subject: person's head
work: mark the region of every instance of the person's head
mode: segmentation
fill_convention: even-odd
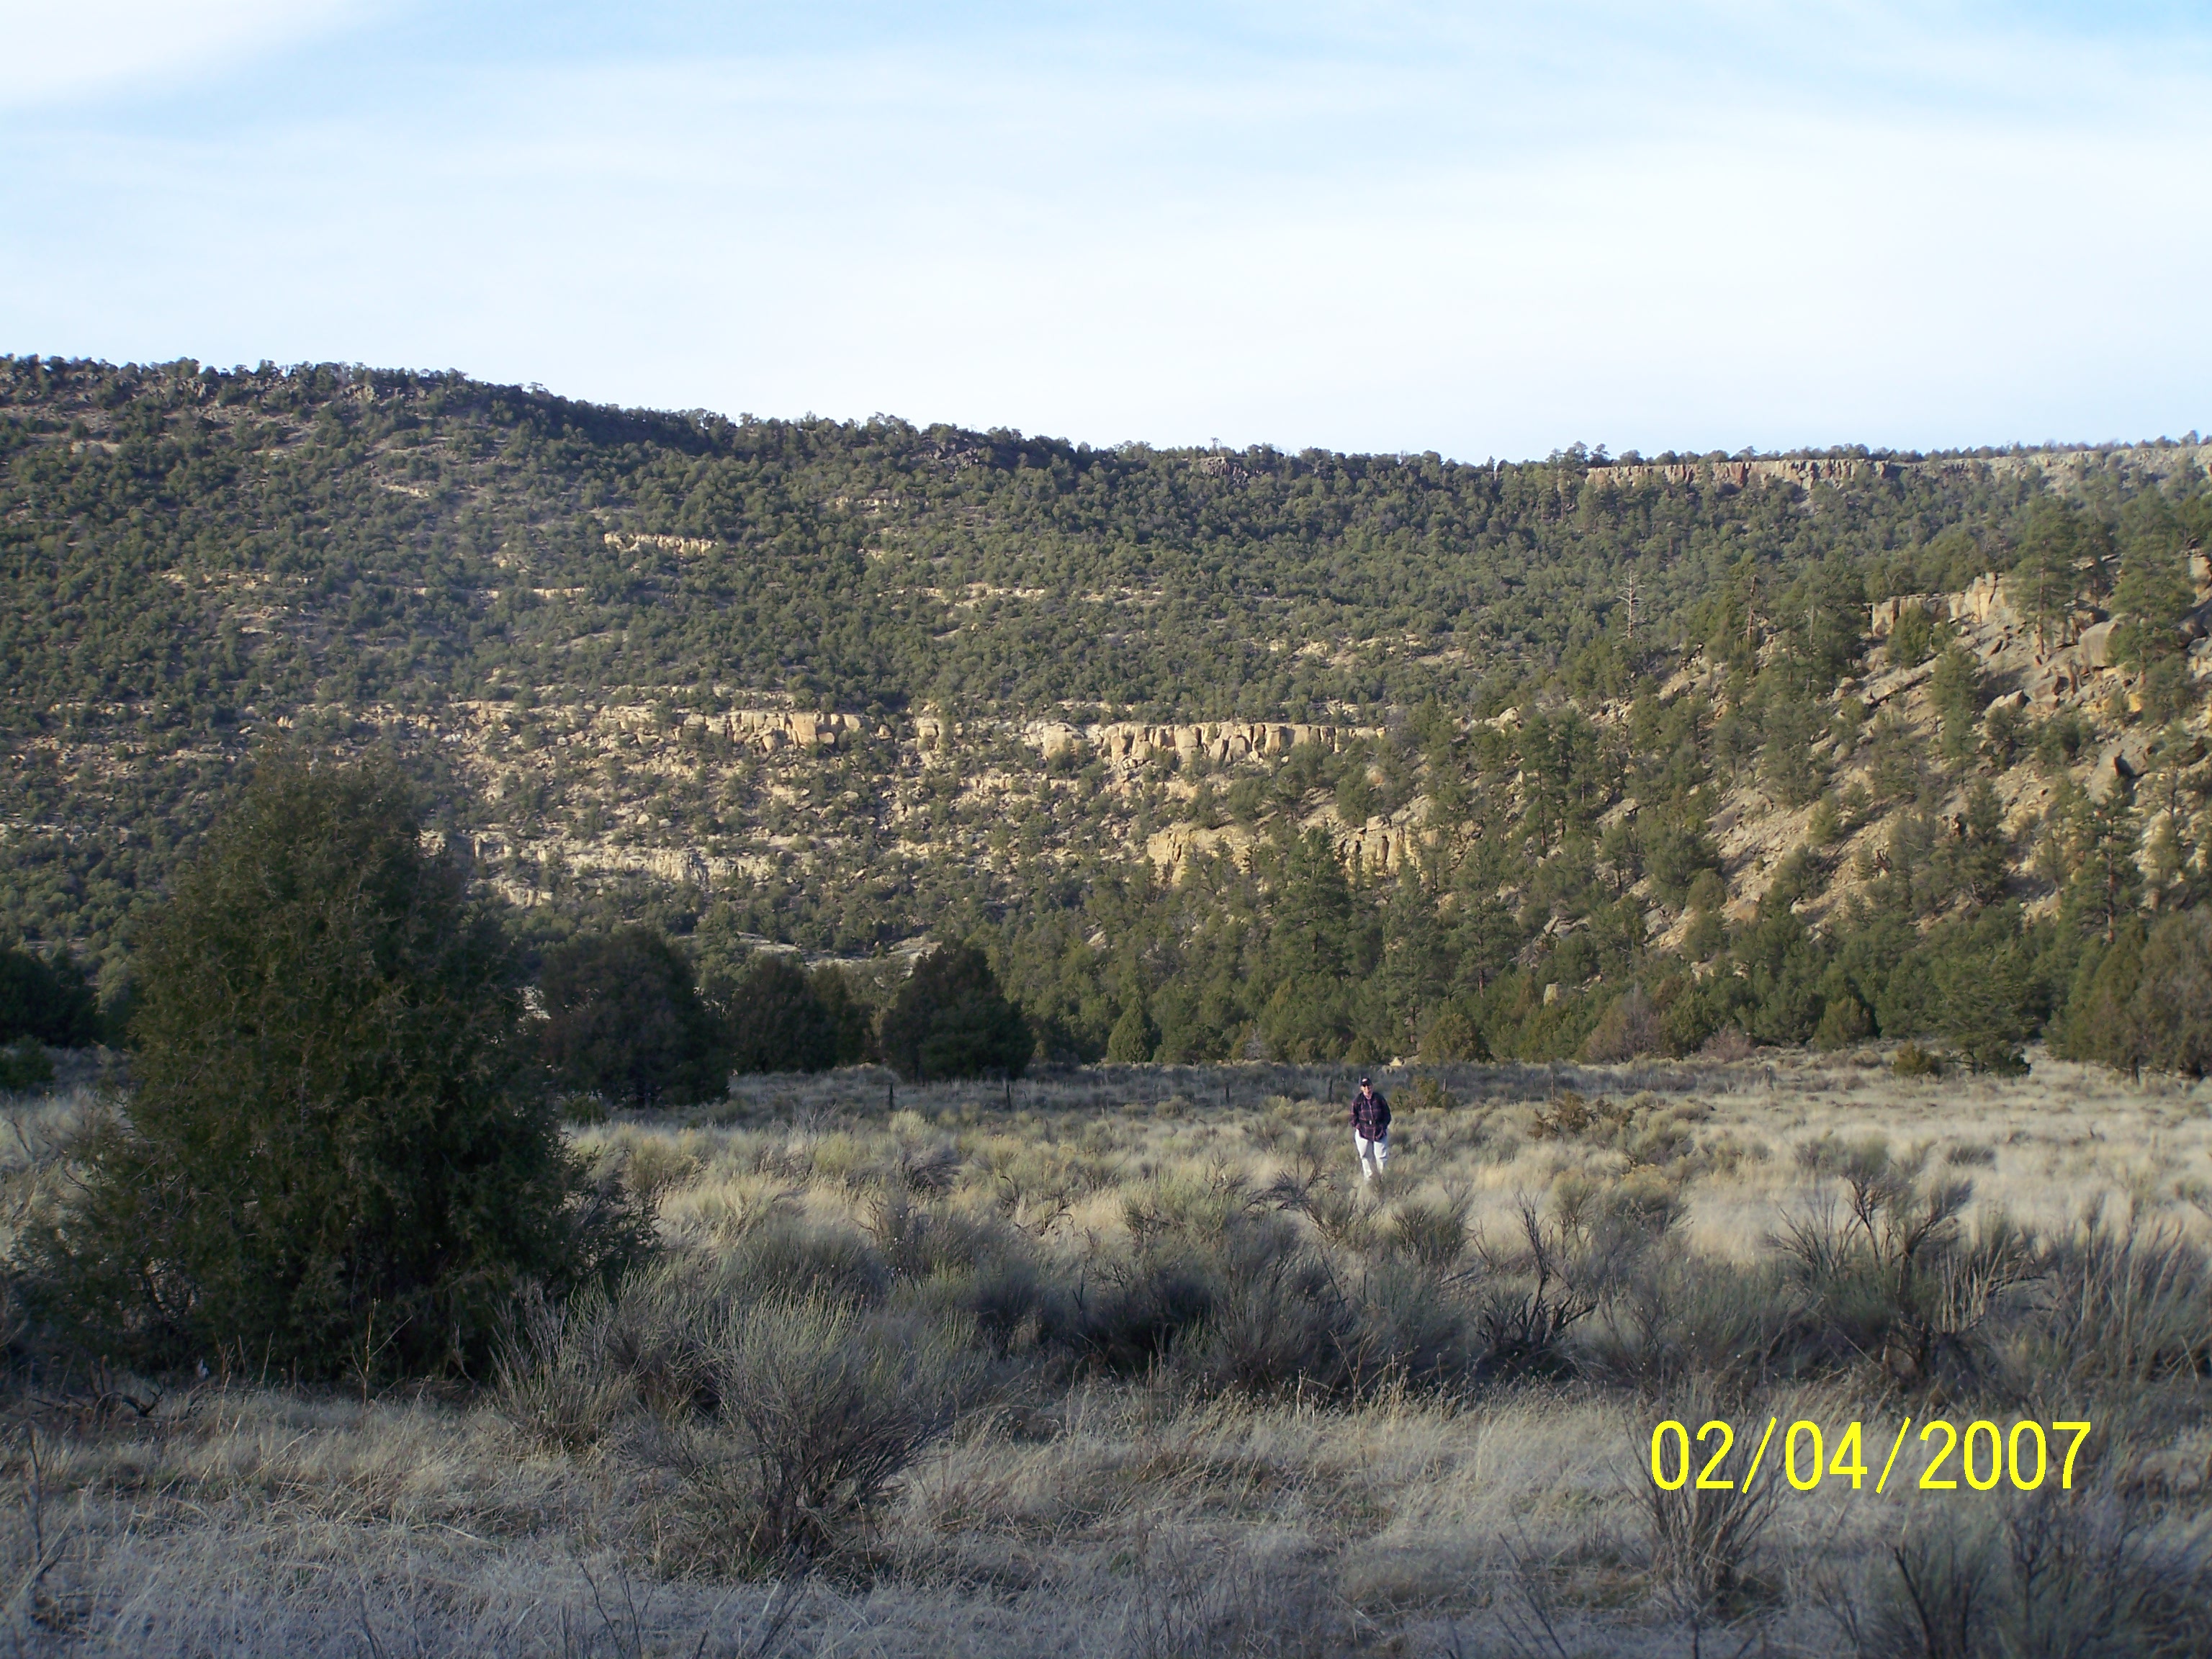
[[[1371,1091],[1372,1086],[1370,1078],[1363,1075],[1358,1081],[1358,1085],[1362,1091]]]

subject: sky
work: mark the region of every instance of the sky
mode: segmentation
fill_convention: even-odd
[[[2212,422],[2212,7],[2201,3],[931,3],[514,0],[0,0],[0,350],[143,362],[338,361],[466,373],[626,405],[998,426],[1079,440],[1538,457],[1577,441],[1648,453],[1858,443],[1902,449],[2177,436]]]

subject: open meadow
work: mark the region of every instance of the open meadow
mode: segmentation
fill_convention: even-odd
[[[1899,1077],[1871,1050],[1624,1067],[1449,1066],[1378,1073],[1397,1111],[1386,1177],[1365,1187],[1343,1121],[1351,1073],[1315,1066],[1090,1067],[1003,1085],[896,1085],[878,1069],[744,1079],[712,1106],[577,1126],[579,1146],[653,1200],[664,1251],[614,1292],[534,1309],[478,1387],[380,1389],[368,1353],[359,1385],[310,1391],[234,1366],[156,1380],[17,1356],[0,1478],[0,1645],[21,1653],[483,1655],[2177,1654],[2212,1652],[2212,1091],[2040,1059],[2030,1077]],[[5,1184],[14,1214],[63,1180],[69,1135],[99,1108],[94,1083],[66,1071],[56,1091],[10,1106]],[[1664,1419],[1737,1429],[1715,1489],[1654,1485],[1653,1431]],[[1919,1425],[1942,1419],[1966,1435],[1943,1470]]]

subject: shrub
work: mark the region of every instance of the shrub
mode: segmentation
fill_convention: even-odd
[[[1660,1601],[1678,1620],[1698,1632],[1711,1624],[1731,1624],[1778,1597],[1778,1586],[1759,1570],[1765,1539],[1774,1516],[1779,1482],[1768,1481],[1752,1491],[1692,1481],[1671,1492],[1651,1482],[1642,1483],[1641,1495],[1649,1535],[1652,1579]],[[1722,1414],[1724,1408],[1700,1387],[1680,1409],[1686,1420],[1695,1424]]]
[[[1787,1351],[1805,1306],[1778,1261],[1738,1264],[1695,1256],[1674,1239],[1641,1261],[1601,1310],[1599,1328],[1587,1342],[1588,1361],[1595,1374],[1672,1400],[1694,1382],[1725,1405],[1746,1399],[1784,1366]]]
[[[1993,1496],[1988,1505],[1936,1510],[1926,1525],[1907,1528],[1894,1545],[1866,1603],[1847,1601],[1838,1610],[1853,1650],[1870,1659],[1989,1659],[2019,1655],[2127,1656],[2205,1652],[2212,1641],[2212,1579],[2199,1550],[2153,1530],[2144,1499],[2103,1492],[2062,1493],[2047,1486],[2033,1494]]]
[[[1413,1111],[1453,1111],[1458,1109],[1461,1103],[1435,1076],[1425,1074],[1416,1078],[1406,1097],[1407,1109]]]
[[[1970,1237],[1959,1221],[1973,1190],[1967,1180],[1924,1175],[1926,1151],[1899,1159],[1879,1139],[1850,1146],[1820,1140],[1799,1148],[1800,1162],[1839,1176],[1847,1194],[1840,1214],[1832,1204],[1787,1219],[1778,1240],[1824,1328],[1831,1354],[1874,1359],[1899,1384],[1954,1389],[1984,1369],[1995,1340],[1997,1313],[2039,1270],[2031,1243],[1999,1217],[1990,1218]]]
[[[514,1328],[504,1334],[498,1346],[491,1398],[494,1408],[532,1443],[544,1450],[576,1453],[599,1442],[631,1397],[631,1391],[610,1364],[605,1346],[611,1310],[604,1293],[594,1288],[561,1305],[536,1292],[525,1297]]]
[[[694,986],[690,964],[679,949],[653,928],[628,926],[611,933],[580,935],[548,953],[540,979],[547,1019],[539,1031],[544,1055],[564,1084],[636,1109],[719,1094],[724,1074],[714,1024]]]
[[[533,1280],[563,1289],[643,1248],[639,1219],[587,1180],[567,1150],[528,1060],[520,982],[499,914],[467,900],[457,863],[424,852],[410,791],[388,765],[311,766],[289,757],[268,761],[153,918],[143,948],[135,1095],[82,1147],[81,1184],[64,1211],[32,1232],[27,1249],[64,1316],[106,1352],[165,1362],[223,1350],[256,1369],[423,1372],[481,1364],[520,1285]]]
[[[2072,1237],[2048,1245],[2040,1261],[2045,1291],[2034,1323],[2023,1335],[2016,1367],[2044,1389],[2083,1389],[2100,1382],[2118,1382],[2134,1390],[2155,1382],[2212,1374],[2212,1328],[2203,1312],[2212,1303],[2212,1261],[2172,1223],[2147,1225],[2132,1213],[2116,1223],[2094,1215]]]
[[[1945,1068],[1942,1056],[1911,1041],[1900,1046],[1893,1056],[1891,1068],[1893,1074],[1902,1078],[1936,1077],[1942,1075]]]
[[[1035,1040],[1023,1016],[1005,996],[981,950],[965,945],[941,946],[919,960],[885,1014],[878,1042],[884,1057],[905,1079],[915,1081],[994,1075],[1018,1077],[1026,1070]]]
[[[870,1522],[894,1483],[953,1425],[978,1376],[953,1329],[862,1315],[849,1304],[815,1298],[773,1298],[727,1310],[705,1334],[705,1361],[714,1398],[711,1411],[667,1424],[648,1449],[679,1483],[672,1534],[679,1552],[703,1565],[762,1571],[836,1558]]]
[[[1813,1038],[1817,1048],[1831,1051],[1851,1046],[1872,1035],[1872,1015],[1852,986],[1844,983],[1829,989],[1824,978],[1825,1003],[1821,1018]]]
[[[1399,1205],[1389,1218],[1385,1236],[1394,1249],[1433,1272],[1444,1273],[1456,1263],[1467,1248],[1469,1199],[1462,1194],[1449,1199],[1412,1199]]]

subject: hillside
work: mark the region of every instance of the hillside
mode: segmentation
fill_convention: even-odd
[[[129,924],[258,742],[396,745],[437,790],[441,823],[546,938],[610,913],[646,914],[714,951],[768,936],[822,955],[870,956],[922,933],[986,935],[1055,1053],[1143,1058],[1570,1053],[1592,1041],[1692,1047],[1728,1025],[1768,1042],[1965,1030],[1968,983],[2004,986],[2003,1044],[2048,1027],[2120,922],[2191,905],[2206,889],[2206,449],[2195,445],[1942,456],[1559,457],[1516,465],[1314,453],[1097,450],[1005,432],[623,412],[463,380],[322,367],[232,373],[0,360],[0,649],[10,668],[0,718],[0,932],[75,948],[121,982]]]

